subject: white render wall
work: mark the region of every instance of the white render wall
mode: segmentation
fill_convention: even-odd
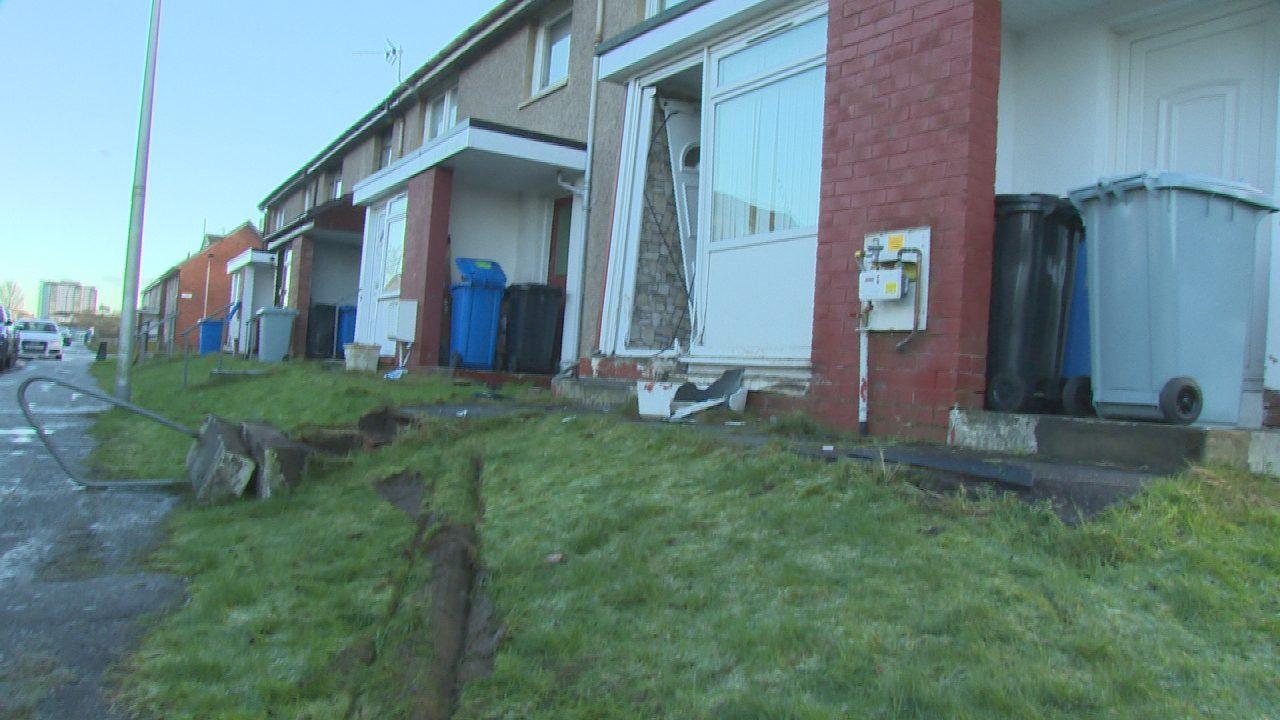
[[[997,162],[996,192],[1001,193],[1043,192],[1060,194],[1117,171],[1113,161],[1114,109],[1117,81],[1115,70],[1118,50],[1115,36],[1095,14],[1069,24],[1056,22],[1041,29],[1024,32],[1007,32],[1003,35],[998,111]]]
[[[1004,0],[1005,16],[1017,22],[1007,22],[1003,35],[998,110],[996,193],[1045,193],[1061,194],[1105,176],[1133,170],[1116,152],[1122,57],[1127,51],[1124,36],[1147,27],[1162,26],[1183,12],[1235,9],[1245,10],[1265,4],[1265,0],[1128,0],[1100,3],[1090,0]],[[1266,358],[1280,357],[1280,286],[1273,282],[1269,292],[1267,317],[1254,317],[1254,333],[1266,335]],[[1280,362],[1265,362],[1265,387],[1280,390]],[[1269,253],[1270,276],[1280,278],[1280,252]],[[1280,241],[1280,218],[1271,219],[1272,245]],[[1267,285],[1259,272],[1259,288]],[[1280,176],[1280,162],[1276,162],[1276,174]],[[1280,190],[1280,177],[1272,185]]]
[[[361,261],[361,250],[360,246],[336,242],[316,241],[313,251],[311,279],[311,304],[348,305],[356,305]]]
[[[456,283],[460,279],[454,258],[465,257],[496,261],[501,265],[509,284],[546,282],[550,232],[550,200],[543,196],[518,194],[472,185],[455,185],[450,210],[450,249],[449,258],[452,281]]]

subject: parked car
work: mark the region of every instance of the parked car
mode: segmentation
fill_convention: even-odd
[[[0,370],[10,369],[16,362],[18,349],[17,332],[14,326],[14,321],[7,308],[0,306]]]
[[[22,320],[16,323],[18,346],[18,357],[25,359],[36,359],[49,358],[61,360],[63,353],[63,345],[61,332],[56,322],[46,319]]]

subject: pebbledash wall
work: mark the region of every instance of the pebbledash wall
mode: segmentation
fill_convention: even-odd
[[[997,91],[999,80],[1001,29],[1000,0],[830,0],[811,384],[804,399],[758,397],[786,409],[805,408],[824,422],[839,427],[856,427],[858,383],[858,301],[854,255],[868,232],[922,226],[933,229],[928,330],[899,353],[893,346],[905,335],[892,333],[873,336],[870,354],[870,430],[876,434],[944,440],[951,407],[981,408],[984,387],[994,210]],[[581,374],[633,378],[643,373],[634,360],[586,355],[592,339],[599,340],[600,315],[619,152],[618,127],[597,128],[587,261],[588,283],[579,369]],[[598,113],[621,118],[623,93],[603,83]]]

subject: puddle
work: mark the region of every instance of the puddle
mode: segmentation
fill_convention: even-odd
[[[0,429],[0,441],[8,440],[10,442],[16,444],[23,444],[30,443],[35,439],[36,433],[35,428],[25,427],[20,428],[8,428]]]

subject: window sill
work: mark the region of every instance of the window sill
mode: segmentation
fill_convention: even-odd
[[[531,95],[530,97],[518,105],[516,109],[522,109],[568,86],[568,77],[544,88]]]

